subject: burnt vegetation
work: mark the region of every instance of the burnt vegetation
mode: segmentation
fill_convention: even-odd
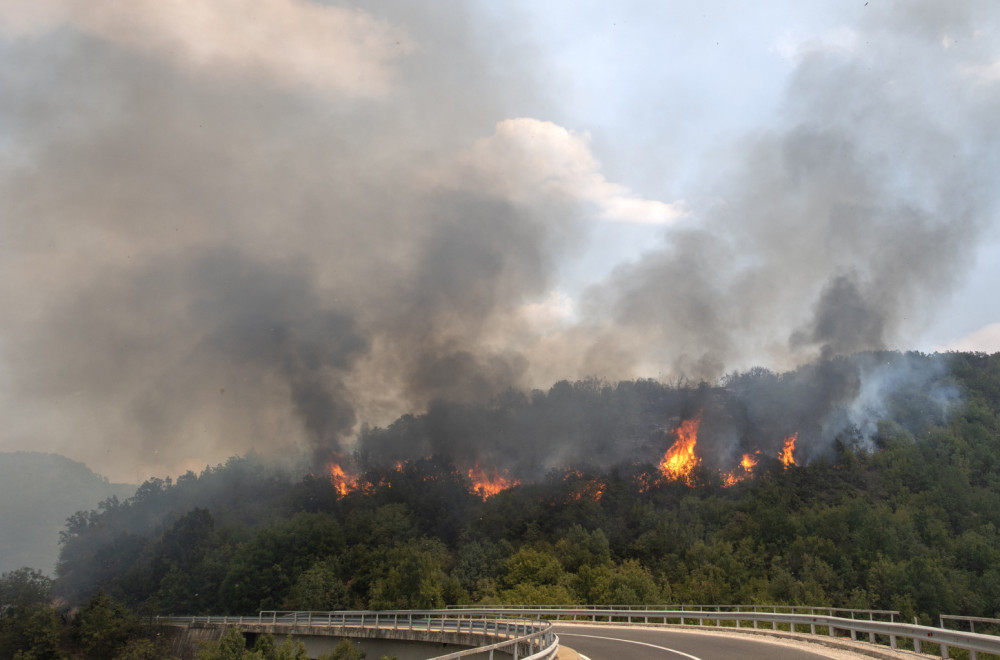
[[[880,353],[841,358],[780,375],[761,369],[732,375],[719,385],[669,386],[652,381],[559,383],[546,392],[510,392],[487,405],[437,403],[422,415],[404,416],[386,428],[364,429],[353,457],[344,459],[348,488],[331,477],[328,462],[296,476],[276,469],[252,455],[195,474],[144,483],[132,497],[73,515],[64,531],[54,591],[71,603],[85,603],[99,593],[140,613],[249,614],[268,609],[424,608],[458,604],[554,604],[775,603],[889,609],[930,622],[939,613],[997,617],[1000,592],[1000,355]],[[675,440],[679,424],[701,414],[696,463],[687,480],[667,479],[656,464]],[[467,466],[485,464],[510,479],[495,495],[477,491]],[[742,479],[728,483],[724,477],[746,453],[758,458]],[[783,439],[796,432],[795,465],[780,461]],[[871,396],[875,376],[882,379],[878,397]]]

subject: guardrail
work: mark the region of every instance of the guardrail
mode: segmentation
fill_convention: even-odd
[[[952,621],[960,623],[964,622],[968,624],[970,632],[975,632],[975,623],[987,624],[987,628],[995,631],[1000,630],[1000,619],[992,618],[964,616],[950,615],[940,615],[939,619],[941,629],[946,627],[946,621]],[[997,634],[995,632],[989,634]]]
[[[494,604],[485,608],[492,611],[507,609],[530,610],[568,609],[586,611],[628,611],[633,610],[682,611],[751,612],[770,611],[777,613],[807,614],[848,615],[852,618],[866,618],[870,620],[885,620],[893,621],[901,612],[894,610],[885,610],[842,608],[819,606],[768,604],[745,605],[739,604],[657,604],[635,605],[594,605],[560,604],[542,606],[511,604]],[[481,611],[485,609],[481,606],[450,605],[446,610],[465,611]],[[967,621],[969,617],[950,617]]]
[[[817,613],[802,614],[783,612],[752,610],[753,606],[731,606],[728,611],[710,610],[612,609],[602,610],[591,608],[547,608],[543,607],[452,610],[459,611],[493,612],[503,616],[531,616],[574,621],[671,624],[705,625],[706,620],[717,626],[731,623],[732,629],[759,628],[760,624],[769,624],[773,630],[778,630],[780,625],[787,625],[789,631],[821,636],[836,637],[840,633],[856,641],[859,634],[867,635],[869,643],[876,645],[887,639],[890,648],[897,649],[899,639],[911,640],[914,652],[921,652],[924,644],[938,645],[942,658],[950,658],[950,648],[967,650],[971,660],[977,660],[979,653],[1000,655],[1000,637],[890,621],[875,620],[876,613],[897,615],[895,612],[868,610],[869,618],[847,618],[818,613],[830,608],[813,608]]]
[[[266,626],[293,629],[305,627],[313,634],[348,629],[401,632],[414,632],[481,635],[488,640],[487,644],[438,657],[430,660],[449,660],[487,652],[492,660],[495,650],[511,654],[515,660],[543,660],[554,657],[558,649],[558,637],[551,631],[552,625],[549,621],[508,616],[491,610],[471,611],[424,610],[420,611],[350,611],[328,612],[284,611],[262,611],[256,617],[244,616],[182,616],[156,617],[157,623],[174,623],[228,626]]]

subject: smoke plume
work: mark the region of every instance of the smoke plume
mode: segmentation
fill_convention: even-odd
[[[60,451],[122,481],[198,468],[245,451],[330,455],[348,451],[361,424],[386,424],[405,412],[431,410],[433,402],[474,403],[566,379],[647,377],[714,381],[759,364],[781,370],[858,351],[908,347],[959,280],[979,237],[994,224],[998,144],[996,18],[989,1],[876,3],[844,31],[799,44],[788,53],[794,72],[772,119],[702,161],[697,182],[680,199],[652,199],[605,174],[591,136],[562,126],[555,68],[537,61],[541,49],[517,37],[518,13],[501,16],[467,3],[378,2],[360,10],[304,0],[266,0],[249,13],[222,0],[206,4],[195,17],[150,1],[73,3],[56,1],[0,10],[0,301],[6,311],[0,330],[0,407],[6,421],[0,448]],[[551,306],[597,225],[651,223],[663,230],[644,253],[583,290],[564,311]],[[872,410],[880,388],[860,381],[814,395]],[[610,462],[622,449],[594,448]],[[548,455],[574,451],[553,440]]]

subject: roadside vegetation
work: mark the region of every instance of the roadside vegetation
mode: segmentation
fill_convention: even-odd
[[[105,500],[97,510],[79,512],[67,522],[56,580],[27,569],[4,574],[0,582],[0,658],[90,657],[97,658],[156,658],[160,652],[142,622],[155,614],[253,614],[262,610],[413,609],[465,604],[789,604],[898,610],[906,621],[934,622],[939,613],[997,617],[1000,608],[1000,355],[952,354],[941,380],[960,395],[944,415],[929,403],[927,390],[897,388],[871,430],[848,429],[821,451],[792,466],[763,455],[746,479],[727,486],[707,464],[697,467],[689,481],[643,480],[656,466],[631,462],[591,469],[553,471],[483,498],[446,456],[436,455],[387,470],[358,452],[359,485],[344,493],[325,472],[294,476],[273,469],[251,455],[175,480],[148,480],[129,500]],[[634,423],[654,414],[656,400],[699,391],[715,396],[751,381],[771,382],[782,378],[759,369],[712,388],[637,382],[616,385],[568,384],[559,393],[568,407],[586,401],[602,388],[642,393],[653,404],[622,415]],[[407,417],[388,429],[366,429],[369,449],[394,433],[394,444],[427,431],[427,417]],[[460,412],[488,432],[496,426],[497,406],[463,407]],[[609,424],[600,430],[617,443],[623,431]]]

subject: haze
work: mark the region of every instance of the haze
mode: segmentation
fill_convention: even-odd
[[[180,473],[254,450],[270,456],[349,451],[358,428],[424,409],[434,400],[483,401],[504,391],[587,377],[712,380],[759,364],[778,371],[833,355],[880,348],[1000,351],[1000,305],[996,298],[1000,67],[998,15],[991,0],[885,2],[523,3],[377,1],[355,5],[294,0],[188,3],[38,0],[0,3],[0,353],[0,450],[58,451],[119,482]]]

